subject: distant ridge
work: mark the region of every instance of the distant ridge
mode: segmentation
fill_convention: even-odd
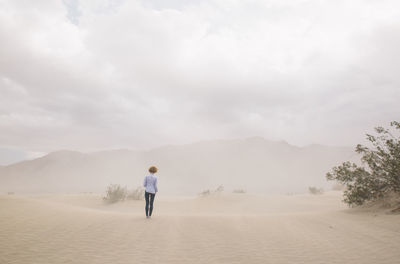
[[[17,192],[61,192],[104,191],[106,186],[111,183],[117,183],[131,187],[139,186],[150,165],[155,165],[159,167],[159,176],[160,188],[164,193],[191,194],[223,184],[227,191],[237,188],[242,188],[252,192],[272,193],[299,192],[305,191],[310,185],[328,188],[329,184],[325,181],[325,174],[333,166],[347,160],[357,161],[358,157],[351,147],[335,147],[319,145],[311,145],[303,147],[297,147],[283,141],[270,141],[257,136],[243,139],[217,140],[202,141],[186,145],[169,145],[146,151],[136,151],[124,149],[118,150],[109,150],[90,153],[84,153],[66,150],[57,151],[36,159],[0,167],[0,192],[12,191]]]

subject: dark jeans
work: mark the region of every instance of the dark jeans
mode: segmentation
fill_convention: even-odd
[[[145,192],[145,196],[146,204],[145,208],[146,216],[151,216],[152,214],[153,208],[153,204],[155,196],[155,194],[147,192]],[[149,207],[150,204],[150,209]]]

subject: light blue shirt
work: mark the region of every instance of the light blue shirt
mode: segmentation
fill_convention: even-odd
[[[153,174],[152,173],[148,175],[144,178],[144,182],[143,185],[145,188],[146,192],[153,193],[153,194],[157,192],[158,192],[157,183],[157,177]]]

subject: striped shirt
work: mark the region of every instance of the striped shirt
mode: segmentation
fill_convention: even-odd
[[[153,193],[153,194],[157,192],[158,192],[157,183],[157,177],[152,173],[148,175],[144,178],[143,186],[145,187],[146,191],[146,192]]]

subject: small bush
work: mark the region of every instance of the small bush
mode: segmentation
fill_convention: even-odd
[[[200,193],[199,192],[199,196],[203,196],[203,197],[211,195],[218,194],[222,193],[224,190],[224,189],[223,185],[218,186],[215,190],[211,190],[209,189],[205,190]]]
[[[235,189],[234,191],[233,189],[233,193],[237,193],[242,194],[247,192],[243,189]]]
[[[207,196],[211,194],[211,192],[208,188],[207,190],[205,190],[199,193],[199,196]]]
[[[126,198],[130,200],[143,200],[144,198],[145,190],[144,188],[139,186],[135,189],[131,191],[128,191],[127,196]]]
[[[125,200],[127,196],[127,188],[125,187],[121,187],[120,185],[116,184],[111,184],[107,187],[106,196],[102,198],[105,202],[112,203],[116,203],[116,202]]]
[[[222,185],[218,186],[217,189],[213,192],[217,193],[220,193],[224,191],[224,186]]]
[[[314,195],[323,194],[323,192],[324,192],[322,188],[319,188],[310,186],[308,189],[309,189],[309,193]]]

